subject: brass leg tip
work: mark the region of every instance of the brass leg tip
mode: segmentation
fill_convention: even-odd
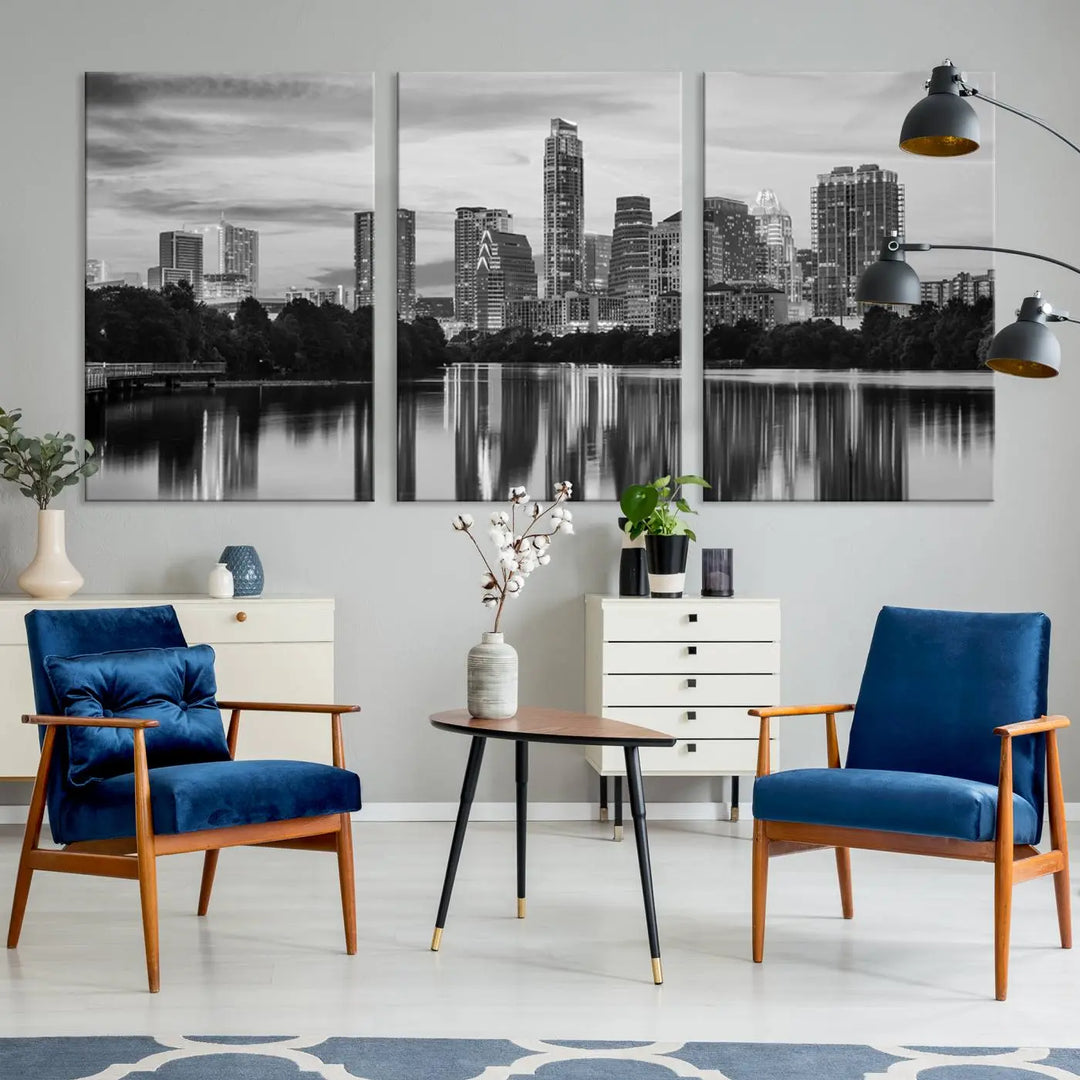
[[[436,927],[433,933],[430,949],[435,952],[439,951],[443,930],[441,927]]]
[[[609,812],[607,808],[601,808],[599,812],[599,821],[602,823],[606,823],[609,819]]]
[[[613,840],[619,842],[623,840],[623,825],[615,825],[613,832]]]
[[[735,806],[736,807],[732,807],[730,814],[730,822],[739,822],[739,807]]]
[[[526,917],[526,899],[518,897],[517,900],[517,919],[523,919]]]
[[[661,961],[657,956],[652,959],[652,970],[654,982],[657,986],[663,984],[663,977]]]

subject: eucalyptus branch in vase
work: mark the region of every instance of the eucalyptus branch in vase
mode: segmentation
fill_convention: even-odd
[[[564,480],[555,486],[553,500],[547,507],[530,500],[525,487],[512,487],[509,496],[509,511],[498,511],[491,515],[488,537],[498,553],[490,561],[474,533],[475,522],[471,514],[459,514],[452,523],[454,529],[465,534],[474,545],[485,567],[481,582],[483,591],[482,604],[494,613],[492,633],[500,633],[504,607],[508,597],[518,598],[529,576],[539,567],[549,564],[552,540],[558,534],[573,535],[572,513],[562,505],[572,497],[572,483]]]

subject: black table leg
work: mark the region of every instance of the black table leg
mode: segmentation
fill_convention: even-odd
[[[620,842],[623,838],[623,781],[621,776],[614,777],[614,791],[613,795],[614,805],[614,826],[613,839]]]
[[[739,821],[739,797],[740,791],[739,776],[733,775],[731,779],[730,816],[730,821],[735,822]]]
[[[517,864],[517,918],[524,918],[526,913],[526,846],[527,822],[528,747],[528,742],[519,739],[515,744],[516,816],[517,840],[516,844]]]
[[[431,951],[438,951],[440,945],[470,812],[475,793],[487,737],[473,736],[463,783],[456,822],[445,875],[431,947]]]
[[[608,785],[606,776],[600,775],[599,778],[600,790],[599,813],[599,821],[603,823],[608,821]]]
[[[663,982],[656,918],[646,821],[646,812],[638,748],[637,746],[626,746],[625,751],[627,777],[631,810],[634,826],[650,950],[654,982],[658,985]]]

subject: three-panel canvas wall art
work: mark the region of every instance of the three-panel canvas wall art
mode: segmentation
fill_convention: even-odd
[[[683,226],[682,85],[676,73],[402,73],[398,79],[398,189],[393,268],[376,265],[371,74],[206,75],[88,74],[86,78],[86,435],[101,448],[101,470],[86,486],[94,500],[371,500],[375,290],[394,288],[397,317],[397,500],[500,501],[514,484],[541,492],[568,478],[578,499],[613,501],[627,484],[699,466],[711,484],[705,498],[722,502],[983,500],[992,498],[994,382],[980,360],[993,329],[993,269],[984,252],[936,251],[909,256],[921,278],[923,303],[904,310],[856,305],[855,285],[890,231],[935,244],[990,245],[993,219],[993,139],[988,126],[978,155],[945,161],[912,157],[896,148],[896,133],[924,80],[920,73],[715,73],[705,76],[705,185],[700,234]],[[702,465],[681,461],[681,366],[683,295],[704,316]],[[702,269],[700,281],[684,273],[684,245]]]

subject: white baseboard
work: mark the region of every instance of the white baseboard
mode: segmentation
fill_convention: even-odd
[[[388,802],[368,804],[355,818],[358,822],[396,822],[453,821],[457,815],[457,802]],[[729,809],[726,803],[698,802],[655,802],[648,805],[648,817],[653,820],[686,821],[722,821],[727,820]],[[596,820],[597,804],[590,802],[540,802],[529,804],[529,818],[535,821],[577,821]],[[470,818],[474,821],[512,821],[515,817],[515,804],[511,802],[474,802]],[[0,825],[25,825],[27,806],[0,805]],[[1080,801],[1065,804],[1066,821],[1080,821]],[[624,809],[625,825],[630,826],[629,807]],[[749,806],[743,806],[744,820],[750,820]]]

